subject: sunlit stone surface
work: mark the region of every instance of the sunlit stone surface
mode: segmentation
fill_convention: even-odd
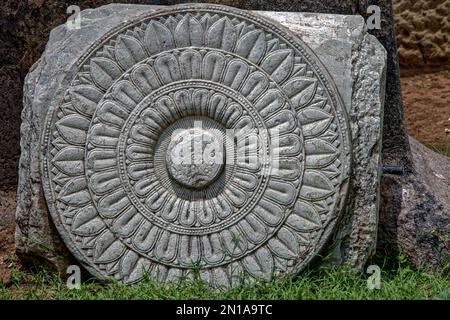
[[[28,174],[39,175],[51,217],[64,243],[77,260],[92,274],[103,279],[114,278],[127,283],[140,281],[146,272],[162,282],[190,276],[199,268],[201,277],[212,285],[234,286],[242,281],[266,280],[289,273],[298,273],[318,255],[332,248],[335,263],[347,262],[357,267],[369,257],[376,238],[380,135],[385,53],[378,43],[366,34],[362,18],[355,17],[286,13],[252,13],[216,5],[189,5],[173,7],[127,6],[114,5],[85,13],[81,30],[66,31],[64,26],[54,31],[43,59],[27,77],[23,134],[29,133],[28,123],[35,122],[42,130],[42,137],[23,147],[22,168],[39,165],[30,158],[39,158],[42,171],[32,172],[22,169],[21,180],[23,185]],[[18,205],[18,221],[29,218],[36,208],[44,213],[43,203],[31,203],[32,196]],[[18,228],[18,243],[21,248],[21,236],[35,232],[28,227]],[[37,237],[48,243],[50,233],[37,230]],[[294,22],[302,16],[304,25]],[[335,246],[327,246],[332,238]],[[39,111],[30,114],[27,108]]]

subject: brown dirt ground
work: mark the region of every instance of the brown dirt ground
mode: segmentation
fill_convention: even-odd
[[[2,282],[6,284],[9,282],[11,273],[11,268],[13,264],[10,258],[14,256],[14,220],[16,201],[16,190],[11,188],[7,190],[0,190],[0,283]]]
[[[450,71],[441,71],[437,72],[403,77],[401,78],[405,112],[405,116],[409,133],[424,144],[431,146],[450,146],[450,133],[445,134],[445,128],[450,129]],[[11,269],[13,265],[20,268],[19,262],[11,262],[11,257],[14,257],[14,220],[16,200],[16,191],[13,187],[5,190],[0,190],[0,281],[6,284],[10,282],[11,273]]]
[[[415,75],[401,78],[402,89],[404,104],[405,118],[409,134],[424,144],[432,147],[441,148],[444,146],[450,146],[450,132],[446,133],[445,129],[450,130],[450,70],[431,73]]]

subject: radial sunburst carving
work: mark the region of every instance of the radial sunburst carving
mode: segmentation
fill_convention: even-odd
[[[48,114],[43,144],[43,174],[46,197],[54,222],[68,247],[90,272],[101,278],[115,278],[124,282],[138,282],[146,272],[163,282],[190,275],[193,268],[200,268],[201,277],[213,285],[233,286],[243,279],[269,279],[273,276],[300,271],[323,246],[333,229],[345,200],[350,162],[349,135],[345,112],[326,71],[306,46],[287,31],[259,17],[229,7],[210,5],[185,5],[162,10],[112,30],[79,61],[78,70],[60,105]],[[178,161],[179,154],[193,160],[196,141],[204,157],[197,162]],[[219,154],[211,145],[221,146]]]

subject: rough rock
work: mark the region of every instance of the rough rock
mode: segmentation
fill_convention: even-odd
[[[51,32],[49,43],[43,56],[34,64],[25,80],[21,132],[21,154],[19,166],[18,198],[16,216],[16,251],[23,260],[40,260],[60,270],[65,270],[65,266],[73,260],[56,231],[49,215],[42,188],[40,169],[40,142],[43,124],[49,105],[42,106],[39,102],[48,99],[59,86],[72,65],[60,54],[54,52],[55,48],[72,45],[70,50],[65,54],[72,54],[72,64],[83,52],[78,50],[78,46],[89,44],[100,35],[106,32],[111,27],[118,25],[128,14],[132,14],[129,10],[122,14],[118,13],[111,17],[104,19],[111,11],[99,9],[85,12],[90,25],[95,26],[89,37],[79,37],[68,31],[64,25]],[[47,65],[51,65],[50,70]]]
[[[381,182],[385,186],[382,190],[382,200],[380,213],[379,236],[378,250],[388,257],[394,259],[400,255],[405,256],[414,266],[427,269],[441,270],[449,267],[450,259],[450,170],[450,158],[438,154],[425,147],[414,139],[410,137],[414,167],[414,173],[401,176],[385,174]]]
[[[6,0],[0,16],[2,34],[0,38],[1,56],[0,61],[1,77],[3,85],[1,92],[0,106],[3,111],[0,122],[2,128],[0,144],[4,152],[1,160],[0,173],[2,177],[2,186],[15,186],[17,182],[17,164],[19,156],[19,130],[23,80],[29,68],[40,56],[48,39],[49,31],[67,19],[66,10],[67,4],[57,1],[24,1]],[[229,0],[213,1],[246,9],[298,11],[349,14],[359,14],[367,18],[366,8],[370,5],[376,4],[382,7],[382,30],[370,30],[380,41],[388,51],[388,61],[386,103],[384,123],[383,158],[384,165],[397,165],[404,166],[410,179],[415,179],[410,167],[411,152],[404,128],[403,110],[399,79],[399,71],[392,10],[392,2],[394,3],[398,35],[397,40],[406,37],[401,33],[406,33],[414,26],[409,23],[403,27],[402,21],[409,21],[398,17],[409,10],[409,0],[367,1],[350,0],[346,1],[328,0],[324,1],[308,0],[289,1]],[[401,176],[388,175],[381,183],[383,201],[381,208],[384,215],[388,214],[395,222],[392,227],[396,226],[399,210],[396,205],[388,205],[391,195],[395,193],[395,186],[399,187],[406,179]],[[423,13],[421,18],[425,24],[428,18],[428,10],[433,17],[435,9],[431,6],[442,7],[448,6],[447,1],[414,1],[420,7],[418,11],[413,13],[413,21]],[[101,0],[82,0],[70,2],[84,9],[99,6],[110,2]],[[418,49],[429,63],[435,56],[430,56],[430,51],[424,51],[424,47],[417,47],[420,42],[414,44],[414,57],[419,57]],[[400,40],[400,62],[408,64],[410,60],[404,57],[412,51],[401,49],[406,48],[406,44]],[[435,36],[426,34],[427,27],[417,35],[430,38],[427,48],[441,50],[432,44]],[[446,13],[441,10],[436,13],[440,20]],[[160,1],[160,4],[173,4],[178,1]],[[396,241],[398,248],[409,245]],[[378,240],[383,241],[384,234],[380,232]],[[438,30],[435,41],[440,41],[438,35],[443,32]],[[132,1],[136,3],[148,3],[148,1]],[[436,31],[436,20],[431,26]],[[388,207],[384,210],[384,202]]]
[[[20,148],[19,142],[20,120],[23,80],[32,65],[41,55],[48,40],[50,30],[62,23],[68,18],[66,11],[68,4],[57,0],[31,0],[27,1],[5,0],[0,15],[0,27],[2,31],[0,38],[0,78],[3,84],[1,91],[0,108],[5,111],[0,115],[0,125],[2,129],[0,137],[0,145],[4,153],[0,160],[0,176],[2,176],[2,186],[17,186],[17,172]],[[445,41],[445,31],[449,24],[445,19],[449,0],[431,1],[394,0],[400,52],[400,61],[406,64],[411,63],[410,53],[419,60],[421,54],[426,57],[426,62],[436,63],[434,51],[441,52],[448,49],[448,41]],[[378,33],[391,32],[393,23],[389,11],[393,1],[384,1],[328,0],[324,1],[308,0],[284,1],[256,0],[209,0],[205,2],[219,3],[249,10],[277,10],[297,12],[313,12],[343,14],[359,14],[367,18],[366,9],[368,5],[377,4],[382,7],[383,25],[387,24],[390,30],[370,30],[389,51],[389,63],[394,66],[397,62],[397,50],[395,46],[391,49],[392,41],[388,42],[386,37],[380,37]],[[396,129],[399,123],[392,113],[396,112],[400,91],[396,90],[388,94],[387,101],[390,105],[384,123],[385,128],[391,127],[390,122],[395,121],[392,127]],[[78,5],[82,10],[108,4],[110,0],[80,0],[69,3],[72,5]],[[419,46],[420,42],[413,39],[411,28],[416,28],[416,25],[408,22],[421,20],[420,26],[423,30],[416,32],[419,38],[430,38],[426,46]],[[162,0],[157,3],[163,5],[170,5],[189,1]],[[389,67],[395,73],[388,72],[388,83],[395,83],[396,71]],[[129,1],[123,0],[124,3],[148,4],[149,0]],[[399,154],[407,152],[404,148],[404,140],[399,140],[397,144],[402,144]],[[409,11],[411,2],[416,2],[417,10]],[[435,16],[439,19],[431,23],[429,16]],[[386,137],[391,137],[393,132],[385,131]],[[429,24],[429,31],[437,31],[435,35],[426,31]],[[396,152],[395,148],[389,148],[390,152]],[[200,0],[194,0],[190,2],[204,2]],[[440,20],[440,28],[436,25]],[[407,15],[408,19],[402,17]],[[396,143],[395,138],[392,143]]]
[[[374,250],[376,239],[379,184],[382,117],[382,108],[384,100],[385,52],[373,36],[367,34],[363,19],[357,16],[340,16],[313,14],[300,14],[281,12],[259,12],[271,19],[277,21],[298,34],[316,53],[326,65],[335,81],[350,117],[353,149],[354,164],[352,192],[353,196],[341,223],[344,227],[338,230],[333,242],[338,244],[333,252],[334,264],[348,263],[360,269]],[[86,47],[114,26],[150,8],[146,7],[120,5],[110,5],[94,10],[87,10],[82,13],[82,26],[96,31],[81,36],[75,31],[68,31],[64,25],[53,30],[44,54],[27,77],[24,92],[24,109],[22,117],[22,153],[20,165],[19,200],[17,212],[17,250],[25,257],[39,256],[61,269],[70,259],[50,221],[42,192],[39,162],[40,129],[48,107],[46,102],[61,94],[60,87],[64,88],[74,71],[73,65],[83,52],[78,47]],[[42,250],[43,245],[53,250]]]
[[[378,216],[378,206],[381,158],[381,142],[385,85],[386,67],[386,53],[374,36],[368,34],[363,19],[359,16],[302,14],[302,19],[298,20],[296,13],[262,12],[262,14],[276,19],[296,33],[313,49],[327,67],[333,77],[347,108],[351,120],[350,124],[352,132],[353,146],[353,181],[352,194],[347,213],[343,216],[340,229],[336,234],[333,241],[333,253],[325,253],[333,264],[339,264],[346,263],[356,268],[362,268],[367,260],[373,253],[376,247]]]

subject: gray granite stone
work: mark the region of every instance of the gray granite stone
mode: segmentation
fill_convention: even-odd
[[[418,268],[442,272],[448,271],[450,247],[449,237],[450,233],[450,170],[450,158],[437,153],[427,148],[410,136],[410,143],[412,150],[414,175],[399,176],[387,174],[381,178],[386,187],[381,192],[383,201],[380,207],[379,239],[376,249],[390,259],[395,259],[400,255],[404,256],[410,263]]]
[[[112,28],[143,18],[156,8],[148,6],[110,5],[82,12],[82,29],[78,31],[61,26],[53,30],[45,52],[26,79],[22,131],[19,197],[17,213],[17,249],[24,255],[43,258],[60,268],[66,263],[68,254],[54,230],[45,205],[42,183],[53,220],[66,245],[82,265],[99,278],[115,277],[126,282],[139,281],[143,269],[163,275],[161,281],[167,281],[184,273],[199,255],[193,248],[201,248],[205,261],[202,277],[214,285],[233,285],[237,274],[245,273],[252,278],[266,279],[270,276],[299,271],[329,247],[335,248],[332,254],[334,263],[347,263],[360,268],[373,251],[376,239],[384,76],[385,51],[373,37],[367,34],[362,17],[275,12],[255,12],[285,27],[311,47],[322,62],[317,62],[312,52],[300,43],[300,49],[285,50],[299,41],[294,39],[277,49],[281,38],[264,44],[271,47],[272,58],[255,57],[267,51],[257,47],[262,34],[251,29],[238,35],[235,31],[239,22],[220,18],[211,18],[211,24],[197,16],[209,32],[205,37],[209,41],[201,53],[194,48],[202,40],[195,31],[196,21],[185,15],[165,21],[165,28],[158,24],[139,25],[99,50],[85,51],[100,39],[111,41],[112,35],[105,36]],[[286,156],[298,159],[303,176],[276,177],[271,187],[254,191],[250,188],[247,196],[241,199],[278,195],[274,205],[259,202],[260,208],[270,208],[266,213],[275,218],[279,205],[293,211],[284,223],[266,221],[264,215],[240,221],[238,231],[218,229],[225,249],[231,246],[236,235],[242,239],[227,256],[209,255],[204,246],[194,245],[192,241],[204,241],[202,233],[175,240],[168,230],[192,233],[191,226],[215,228],[208,219],[209,205],[194,226],[181,215],[179,219],[163,215],[177,210],[155,211],[174,226],[156,231],[160,239],[149,231],[152,227],[135,212],[165,206],[151,197],[139,199],[139,177],[131,187],[138,195],[135,206],[127,208],[118,219],[120,197],[114,201],[113,190],[121,180],[98,169],[96,154],[106,154],[101,145],[109,142],[112,127],[123,124],[119,116],[146,88],[137,71],[156,72],[175,101],[180,92],[207,85],[196,83],[192,61],[206,53],[210,47],[231,50],[257,64],[275,79],[266,96],[280,86],[290,99],[284,103],[291,106],[274,118],[281,122],[292,112],[298,113],[291,121],[303,144],[302,152]],[[122,84],[131,78],[138,89],[127,87],[124,95],[117,86],[100,101],[95,114],[87,109],[100,91],[108,90],[111,76],[116,68],[127,69],[141,59],[136,40],[141,38],[149,53],[170,43],[173,36],[178,47],[195,46],[172,55],[165,53],[123,76]],[[186,171],[174,179],[181,183],[173,189],[176,194],[187,192],[185,186],[195,188],[200,200],[206,198],[202,188],[228,185],[215,176],[232,172],[225,167],[210,166],[194,168],[197,173],[205,168],[214,171],[205,181],[192,183],[192,171]],[[140,155],[133,143],[135,133],[119,142],[130,157],[123,163],[131,176],[139,176],[133,159]],[[157,66],[170,64],[171,59],[179,59],[188,87],[171,89],[169,84],[177,73]],[[141,120],[150,115],[144,103],[140,103],[125,132],[143,131]],[[315,88],[314,97],[296,93],[296,82],[307,87],[316,86],[315,75],[331,86]],[[243,81],[240,91],[252,103],[258,104],[251,94],[260,87]],[[141,251],[146,239],[137,239],[143,233],[164,245]],[[208,90],[223,94],[219,79],[207,84]],[[86,137],[75,130],[87,128],[83,117],[87,117],[93,126]],[[162,137],[154,147],[163,152],[169,140]],[[244,170],[247,185],[260,177]],[[298,149],[296,139],[283,143],[290,150]],[[245,206],[235,194],[236,215]],[[192,116],[200,116],[197,101],[192,107]],[[118,56],[117,65],[103,62]],[[293,65],[289,72],[276,72],[290,65],[291,60]],[[82,147],[87,139],[86,164]],[[189,124],[177,122],[175,128],[184,128]],[[155,156],[155,166],[165,163]],[[214,221],[227,220],[219,214]],[[211,136],[207,127],[202,136]],[[83,59],[92,59],[92,63],[86,65]],[[88,70],[104,65],[97,72]],[[352,174],[347,173],[352,159]],[[42,181],[40,161],[45,175]],[[171,23],[176,25],[168,36]],[[279,62],[278,55],[289,62]],[[207,75],[209,63],[202,70]],[[294,53],[300,55],[297,60],[291,57]],[[117,108],[123,101],[125,109]],[[156,71],[147,70],[155,65]]]
[[[386,52],[373,35],[368,34],[363,18],[359,16],[282,12],[260,12],[268,17],[276,20],[286,26],[295,33],[312,48],[330,72],[349,113],[353,147],[352,190],[350,201],[332,245],[334,251],[324,254],[334,264],[346,263],[355,268],[362,268],[367,260],[374,252],[376,246],[377,234],[381,168],[381,145],[386,65]]]

